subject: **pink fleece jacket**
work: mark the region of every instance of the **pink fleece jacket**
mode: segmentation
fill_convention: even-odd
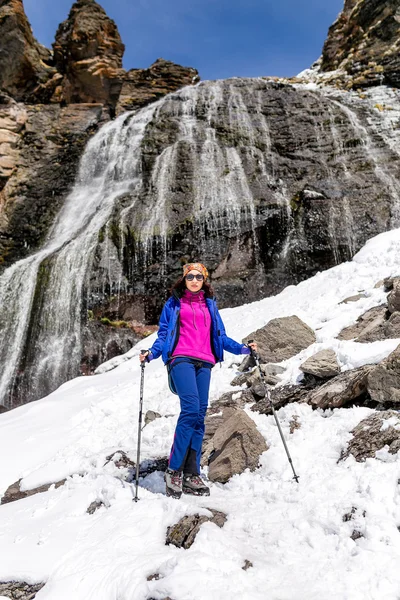
[[[178,342],[172,356],[188,356],[215,364],[216,360],[211,348],[211,317],[205,300],[204,291],[193,293],[186,289],[180,301],[180,330]]]

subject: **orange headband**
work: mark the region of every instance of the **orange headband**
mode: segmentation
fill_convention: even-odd
[[[186,276],[190,271],[195,270],[196,270],[203,274],[205,280],[208,276],[208,272],[206,268],[203,264],[199,263],[189,263],[183,266],[183,277],[187,277]]]

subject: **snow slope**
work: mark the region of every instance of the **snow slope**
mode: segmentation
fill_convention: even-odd
[[[165,497],[161,473],[153,473],[141,483],[139,503],[132,502],[133,490],[110,464],[104,467],[105,457],[116,450],[125,450],[135,460],[140,370],[137,356],[144,343],[140,343],[126,355],[102,366],[95,377],[81,377],[65,384],[47,398],[0,415],[0,493],[21,477],[24,489],[68,477],[65,486],[0,507],[0,581],[23,580],[33,583],[47,581],[47,585],[36,595],[37,600],[136,600],[172,598],[176,600],[230,600],[237,597],[247,600],[397,600],[400,596],[400,499],[398,491],[399,457],[384,452],[360,465],[352,459],[336,464],[353,427],[372,411],[366,407],[313,412],[310,406],[291,404],[278,412],[301,484],[295,483],[273,418],[247,411],[271,447],[261,458],[261,469],[235,477],[226,485],[212,484],[211,497],[175,500]],[[285,383],[300,378],[299,364],[321,348],[334,348],[343,370],[382,360],[400,343],[400,339],[364,344],[334,339],[337,333],[369,308],[384,302],[387,294],[375,284],[386,276],[400,274],[400,229],[374,237],[352,260],[259,302],[222,311],[228,334],[238,340],[275,317],[296,314],[316,331],[318,342],[286,363]],[[159,359],[145,368],[145,411],[152,408],[163,416],[143,429],[142,459],[168,455],[178,412],[178,399],[169,392],[165,370]],[[207,507],[223,510],[229,517],[223,529],[205,523],[189,551],[165,545],[166,528],[187,513],[207,513]],[[228,354],[222,367],[213,369],[211,401],[230,389],[238,358]],[[366,296],[354,303],[339,304],[340,300],[364,290]],[[85,510],[94,499],[106,505],[90,516]],[[302,427],[289,435],[289,421],[297,414]],[[351,522],[342,519],[353,508],[357,509]],[[364,535],[354,542],[350,537],[354,529]],[[153,572],[161,574],[160,580],[146,581]],[[246,571],[242,569],[246,558],[254,565]]]

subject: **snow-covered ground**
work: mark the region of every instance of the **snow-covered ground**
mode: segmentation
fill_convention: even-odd
[[[313,411],[309,406],[290,404],[278,412],[300,481],[298,486],[294,480],[273,418],[247,411],[271,447],[262,455],[260,470],[234,477],[227,485],[212,484],[210,498],[184,498],[178,501],[165,497],[161,473],[155,473],[143,480],[138,504],[133,502],[133,487],[119,478],[116,466],[104,465],[106,456],[117,450],[125,450],[135,461],[139,395],[139,354],[143,341],[125,355],[101,367],[97,376],[82,377],[66,383],[48,397],[0,416],[0,493],[21,477],[23,489],[68,477],[65,486],[0,507],[0,581],[48,582],[36,596],[37,600],[138,600],[172,598],[176,600],[399,600],[400,596],[400,531],[399,458],[382,451],[377,458],[358,464],[352,457],[338,464],[337,460],[350,437],[350,430],[372,411],[365,408]],[[387,276],[400,274],[400,229],[374,237],[350,262],[336,267],[260,302],[222,311],[228,334],[239,340],[274,317],[296,314],[316,331],[318,342],[287,362],[284,383],[296,381],[301,376],[298,367],[308,356],[323,348],[334,348],[343,370],[382,360],[399,344],[400,340],[362,344],[333,338],[367,309],[384,302],[387,294],[375,283]],[[178,399],[169,392],[165,370],[160,359],[145,367],[145,410],[153,409],[163,416],[143,429],[142,459],[168,455],[178,412]],[[207,513],[207,507],[223,510],[229,517],[222,530],[210,522],[203,525],[192,547],[188,551],[165,545],[166,528],[186,514]],[[228,354],[222,367],[213,369],[211,401],[230,389],[238,358]],[[106,504],[92,516],[85,511],[94,499]],[[366,295],[355,303],[338,304],[344,299],[361,291]],[[296,414],[302,427],[289,435],[289,421]],[[350,538],[354,528],[364,535],[355,541]],[[148,575],[160,573],[160,580],[147,581]],[[246,571],[242,569],[246,558],[254,565]],[[353,520],[342,520],[355,507]]]

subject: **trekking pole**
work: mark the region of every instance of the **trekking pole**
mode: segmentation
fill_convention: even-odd
[[[144,384],[144,378],[145,360],[140,363],[141,370],[140,393],[140,404],[139,408],[138,429],[137,451],[136,470],[136,490],[134,500],[137,503],[138,499],[139,478],[140,462],[141,436],[142,428],[143,396]],[[148,350],[141,350],[141,355],[145,354]]]
[[[291,457],[282,431],[280,423],[275,411],[274,407],[267,384],[264,377],[264,373],[262,372],[261,367],[259,361],[259,355],[250,347],[251,354],[255,361],[259,371],[261,379],[265,389],[265,395],[268,402],[270,406],[284,446],[288,459],[294,475],[293,480],[294,478],[298,484],[299,482],[299,476],[296,474]],[[253,343],[254,340],[249,340],[247,344]]]

